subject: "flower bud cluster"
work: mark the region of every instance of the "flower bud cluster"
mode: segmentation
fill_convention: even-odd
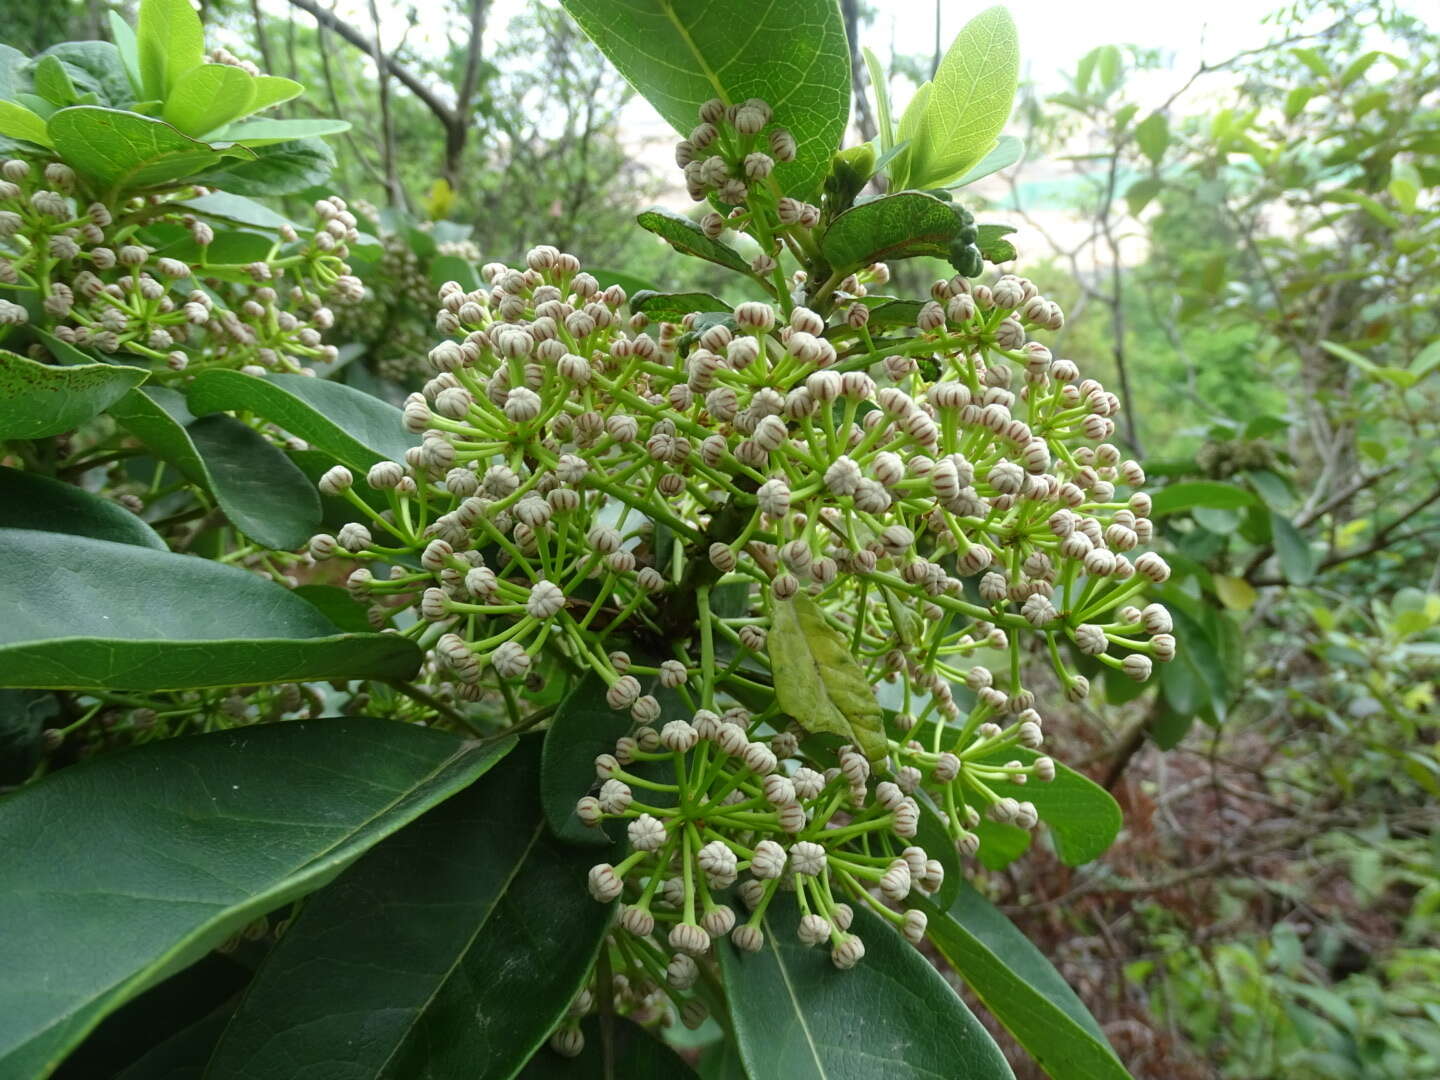
[[[240,263],[211,258],[214,228],[186,203],[209,193],[200,187],[133,199],[120,206],[85,199],[76,175],[63,163],[36,164],[13,158],[0,165],[0,286],[33,299],[28,305],[0,301],[0,326],[31,323],[68,344],[153,367],[157,378],[214,367],[304,373],[304,362],[333,362],[338,351],[321,340],[335,320],[328,301],[360,290],[343,259],[358,236],[354,217],[338,197],[316,203],[314,224],[305,238],[287,224],[266,259]]]

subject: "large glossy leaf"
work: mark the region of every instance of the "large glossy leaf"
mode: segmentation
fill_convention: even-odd
[[[62,533],[142,546],[163,551],[168,550],[164,541],[141,519],[116,503],[69,484],[38,474],[0,467],[0,528]]]
[[[539,739],[530,738],[491,775],[377,848],[307,904],[254,981],[212,1060],[208,1080],[313,1074],[332,1080],[440,1080],[512,1077],[543,1041],[575,996],[605,934],[612,910],[590,898],[584,882],[595,853],[567,847],[549,836],[537,798]]]
[[[993,1014],[1054,1080],[1129,1080],[1129,1073],[1115,1056],[1094,1018],[1045,956],[1013,924],[970,885],[962,881],[956,901],[948,908],[914,897],[911,904],[928,915],[927,936],[954,969]]]
[[[185,966],[254,918],[321,885],[376,843],[477,778],[509,749],[508,743],[484,746],[425,728],[358,718],[292,722],[163,741],[97,758],[53,775],[0,803],[0,921],[7,929],[0,941],[0,1075],[45,1077],[103,1016],[162,977]]]
[[[234,194],[250,196],[279,196],[295,193],[325,183],[335,165],[334,153],[329,144],[319,139],[303,139],[254,150],[254,160],[231,160],[205,173],[204,182]]]
[[[632,0],[620,5],[601,0],[564,0],[564,6],[628,81],[683,135],[698,123],[698,106],[715,97],[734,104],[751,97],[765,99],[774,109],[776,123],[789,129],[798,143],[795,162],[777,166],[776,175],[785,192],[803,198],[818,189],[847,125],[851,87],[849,50],[839,6],[832,0],[732,0],[723,4],[686,0]]]
[[[828,624],[814,601],[802,593],[793,598],[776,602],[767,646],[774,676],[776,699],[782,710],[798,721],[807,732],[836,734],[850,741],[872,761],[883,758],[888,749],[881,708],[871,686],[844,636]]]
[[[200,19],[189,0],[146,0],[141,4],[136,34],[139,65],[146,97],[165,101],[181,76],[204,61],[204,36]]]
[[[282,451],[249,426],[228,415],[216,414],[197,419],[185,429],[205,464],[215,497],[231,522],[249,538],[266,547],[281,550],[296,550],[321,528],[322,518],[319,496],[314,486]]]
[[[1066,865],[1075,866],[1096,859],[1107,850],[1123,824],[1123,815],[1114,798],[1104,789],[1083,775],[1057,762],[1055,779],[1048,783],[1032,781],[1021,787],[1008,784],[996,784],[997,793],[1032,802],[1053,838],[1057,854]],[[1013,759],[1029,765],[1039,756],[1036,752],[1022,747],[1011,747],[1003,751],[978,759],[981,763],[999,765]]]
[[[227,1009],[222,1009],[176,1032],[116,1075],[115,1080],[202,1080],[213,1049],[229,1020],[231,1014]]]
[[[682,1080],[696,1075],[684,1059],[658,1038],[635,1023],[618,1017],[613,1019],[613,1063],[610,1075],[619,1080]],[[581,1031],[585,1041],[583,1051],[574,1058],[564,1057],[546,1045],[536,1052],[519,1075],[519,1080],[594,1080],[607,1075],[600,1017],[591,1015],[582,1022]]]
[[[130,367],[102,364],[67,366],[46,365],[0,348],[0,439],[33,439],[61,433],[75,428],[95,417],[146,379],[146,371]]]
[[[162,118],[183,133],[197,138],[215,130],[247,112],[256,92],[253,76],[231,64],[204,63],[180,75],[164,106]]]
[[[943,258],[948,255],[950,241],[964,225],[951,204],[921,191],[904,191],[857,205],[837,216],[820,240],[821,253],[836,271],[857,269],[875,262],[924,255]]]
[[[215,370],[198,375],[188,394],[189,407],[198,414],[219,410],[250,410],[356,470],[365,470],[380,460],[402,460],[406,451],[419,443],[419,438],[405,430],[401,411],[386,402],[344,384],[306,376],[278,374],[259,378],[233,371]]]
[[[0,624],[0,686],[69,689],[169,690],[336,678],[410,678],[418,667],[421,655],[415,644],[395,635],[343,633],[310,604],[281,587],[235,567],[128,544],[31,530],[0,529],[0,556],[8,571],[0,580],[0,609],[8,614]]]
[[[795,935],[800,913],[787,896],[773,903],[763,922],[765,945],[758,954],[741,953],[728,943],[718,947],[738,1047],[750,1080],[868,1080],[880,1074],[888,1080],[935,1080],[942,1077],[972,1080],[1013,1079],[1013,1073],[987,1032],[934,967],[889,926],[857,903],[852,929],[865,943],[866,955],[851,971],[836,971],[827,948],[805,947]]]
[[[702,258],[743,274],[750,274],[750,268],[742,256],[732,248],[720,241],[708,237],[696,223],[685,217],[656,207],[637,216],[637,221],[643,228],[659,236],[680,252]]]
[[[203,461],[186,431],[186,425],[195,420],[186,407],[185,398],[177,391],[162,387],[148,387],[127,393],[108,410],[110,414],[159,458],[173,464],[189,479],[208,487],[209,482]]]
[[[909,125],[911,105],[902,121],[902,132],[913,132],[907,156],[906,185],[918,187],[940,186],[954,180],[975,166],[994,146],[1010,114],[1019,74],[1018,36],[1013,20],[1005,7],[996,6],[981,13],[962,28],[938,68],[918,114]]]
[[[610,709],[605,700],[606,688],[603,680],[593,673],[580,682],[561,703],[546,733],[541,771],[540,786],[542,805],[551,829],[566,842],[574,844],[603,845],[615,840],[603,828],[588,827],[581,822],[575,812],[577,801],[590,791],[595,781],[595,758],[600,754],[613,752],[617,740],[634,726],[628,713]]]
[[[163,185],[216,165],[227,155],[253,156],[251,151],[239,147],[222,151],[191,138],[164,121],[126,111],[93,106],[78,106],[57,111],[47,122],[47,130],[57,153],[73,168],[109,190],[121,192]]]

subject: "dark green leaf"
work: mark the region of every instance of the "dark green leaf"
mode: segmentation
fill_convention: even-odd
[[[138,368],[97,363],[80,366],[52,366],[0,349],[0,439],[34,439],[69,431],[94,418],[146,379],[148,373]]]
[[[548,834],[537,798],[539,739],[525,739],[504,766],[377,848],[309,902],[261,969],[223,1038],[208,1073],[209,1080],[298,1075],[396,1080],[482,1079],[511,1077],[542,1043],[578,992],[609,926],[612,907],[591,900],[585,880],[594,853],[566,847]]]
[[[595,782],[595,759],[600,753],[613,753],[616,741],[630,731],[632,722],[628,714],[609,708],[605,700],[606,684],[593,673],[578,684],[562,702],[546,733],[540,780],[541,801],[550,827],[557,836],[572,844],[603,845],[615,840],[602,828],[588,827],[581,822],[575,812],[577,801],[591,790]]]
[[[1287,516],[1271,511],[1270,515],[1271,533],[1277,556],[1286,580],[1293,585],[1305,585],[1313,579],[1316,568],[1315,557],[1308,542]]]
[[[32,774],[39,763],[42,749],[41,736],[47,721],[59,716],[59,704],[53,694],[32,690],[0,690],[0,786],[20,785]]]
[[[1194,714],[1182,714],[1163,704],[1159,713],[1150,725],[1149,732],[1156,745],[1163,750],[1169,750],[1180,744],[1193,725]]]
[[[0,625],[0,686],[70,689],[112,688],[166,690],[337,678],[410,678],[422,659],[416,645],[395,635],[342,633],[311,605],[279,586],[238,568],[128,544],[28,530],[0,529],[0,551],[9,570],[0,581],[0,608],[9,614]]]
[[[777,601],[767,642],[778,705],[808,732],[834,734],[846,739],[873,761],[882,759],[888,751],[882,710],[860,664],[851,651],[848,640],[826,622],[822,610],[803,592],[791,599]]]
[[[911,904],[929,917],[927,936],[974,993],[1054,1080],[1129,1080],[1129,1073],[1114,1055],[1099,1026],[1053,965],[1005,916],[967,883],[961,883],[959,896],[948,909],[925,899],[912,898]]]
[[[1059,858],[1068,865],[1075,866],[1095,859],[1107,850],[1123,824],[1123,816],[1117,803],[1107,791],[1083,775],[1057,762],[1057,776],[1049,783],[1033,781],[1021,787],[997,783],[997,793],[1033,803],[1041,820],[1049,828]],[[1012,747],[978,759],[985,764],[1001,765],[1012,758],[1030,765],[1040,754],[1022,747]]]
[[[168,550],[164,541],[143,520],[114,502],[92,494],[79,487],[33,473],[0,467],[0,528],[62,533],[147,547],[163,551]]]
[[[1002,870],[1028,851],[1032,841],[1031,833],[1012,824],[996,822],[984,816],[974,831],[981,841],[976,860],[988,870]]]
[[[799,913],[791,898],[782,896],[773,903],[763,921],[766,945],[756,954],[741,953],[728,943],[717,945],[739,1049],[750,1080],[857,1080],[883,1075],[888,1080],[934,1080],[941,1077],[972,1080],[1013,1079],[1013,1073],[986,1031],[934,967],[888,925],[857,903],[852,929],[865,944],[865,957],[849,972],[836,972],[827,949],[806,947],[796,937]]]
[[[419,438],[405,430],[401,410],[373,396],[340,383],[301,375],[274,374],[259,378],[234,371],[213,370],[197,376],[188,394],[189,407],[198,414],[222,410],[250,410],[359,472],[382,460],[402,461],[406,450],[419,444]]]
[[[334,153],[329,144],[319,139],[304,139],[254,150],[254,160],[227,161],[220,167],[208,170],[202,178],[205,183],[234,194],[249,196],[280,196],[295,193],[325,183],[335,165]]]
[[[164,975],[191,962],[258,916],[321,885],[375,844],[474,780],[510,748],[508,744],[487,747],[413,725],[359,718],[292,722],[155,742],[93,759],[30,786],[0,804],[0,846],[9,861],[0,888],[0,920],[7,929],[0,950],[6,976],[0,987],[0,1072],[15,1077],[44,1076],[108,1013]]]
[[[667,293],[644,290],[629,296],[629,304],[632,311],[643,313],[655,321],[680,322],[684,315],[694,312],[708,312],[729,310],[731,305],[711,294],[702,292]]]
[[[47,121],[47,131],[57,153],[78,172],[116,192],[160,186],[209,168],[236,151],[220,151],[189,137],[163,121],[130,112],[96,106],[79,106],[60,110]]]
[[[109,413],[158,457],[174,465],[190,480],[208,486],[209,482],[205,466],[186,430],[186,426],[195,420],[186,407],[185,398],[177,391],[162,387],[147,387],[129,392],[111,407]]]
[[[230,1009],[222,1008],[211,1015],[182,1029],[152,1049],[117,1075],[114,1080],[203,1080],[212,1053],[232,1014]]]
[[[429,268],[430,281],[437,289],[447,281],[454,280],[468,292],[480,287],[481,282],[473,265],[458,256],[450,255],[438,255],[431,258]]]
[[[962,878],[962,869],[958,851],[940,816],[927,794],[918,797],[921,809],[918,830],[914,842],[942,864],[945,874],[941,888],[933,898],[939,906],[946,907],[954,901]]]
[[[821,238],[820,253],[837,271],[850,271],[881,261],[927,255],[944,258],[948,255],[950,240],[961,230],[963,224],[950,203],[919,191],[904,191],[857,205],[837,216]]]
[[[1222,509],[1235,509],[1253,505],[1256,501],[1254,494],[1238,485],[1215,481],[1188,481],[1168,485],[1154,494],[1152,501],[1152,516],[1159,517],[1167,514],[1200,506]]]
[[[321,510],[318,491],[282,451],[257,432],[229,415],[213,414],[193,421],[186,430],[204,463],[214,495],[231,523],[250,539],[266,547],[281,550],[298,550],[321,528]]]
[[[758,97],[773,106],[775,124],[789,129],[797,143],[796,161],[778,165],[774,173],[783,191],[801,199],[817,192],[848,122],[851,87],[850,52],[839,7],[833,0],[732,0],[724,5],[676,3],[671,0],[635,0],[620,7],[605,0],[564,0],[564,7],[632,86],[636,88],[679,133],[687,134],[697,125],[700,104],[717,97],[731,104]]]
[[[657,207],[637,215],[637,221],[643,228],[659,236],[680,252],[702,258],[748,276],[751,271],[746,261],[732,248],[722,242],[708,237],[696,223],[685,217]]]
[[[657,1037],[633,1022],[616,1017],[613,1021],[613,1076],[618,1080],[682,1080],[696,1075],[684,1059]],[[606,1075],[600,1017],[591,1015],[580,1026],[584,1041],[583,1051],[575,1058],[563,1057],[547,1045],[540,1048],[518,1075],[519,1080],[593,1080]]]
[[[292,590],[293,594],[302,598],[320,611],[323,616],[344,632],[368,634],[372,630],[365,607],[350,596],[349,591],[339,586],[318,584],[300,585]]]

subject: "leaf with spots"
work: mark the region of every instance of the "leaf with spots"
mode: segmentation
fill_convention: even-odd
[[[797,142],[796,160],[777,166],[775,175],[784,191],[802,199],[817,193],[848,122],[851,87],[850,55],[839,5],[832,0],[565,0],[563,6],[620,72],[680,134],[687,134],[697,125],[699,105],[717,97],[732,105],[753,97],[767,101],[774,110],[774,123],[789,130]]]
[[[36,439],[72,430],[97,416],[145,380],[148,373],[138,368],[100,363],[70,366],[55,366],[43,364],[0,348],[0,439]]]

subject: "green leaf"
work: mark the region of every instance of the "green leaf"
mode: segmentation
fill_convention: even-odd
[[[822,610],[804,593],[775,603],[768,645],[778,705],[810,733],[833,733],[850,741],[872,761],[883,759],[888,747],[880,705],[845,637],[826,622]]]
[[[613,1021],[613,1076],[625,1080],[682,1080],[695,1077],[696,1073],[672,1048],[638,1024],[616,1017]],[[600,1016],[589,1016],[580,1025],[585,1047],[577,1057],[567,1059],[546,1045],[539,1049],[518,1075],[518,1080],[592,1080],[606,1075],[604,1046]]]
[[[309,902],[256,976],[216,1051],[207,1080],[300,1075],[406,1080],[420,1077],[509,1078],[547,1038],[581,987],[609,926],[613,906],[595,903],[585,883],[595,853],[567,847],[548,835],[537,798],[539,739],[523,740],[502,767],[375,849]]]
[[[696,223],[685,217],[660,208],[655,208],[637,215],[637,221],[641,227],[659,236],[680,252],[710,261],[747,276],[751,276],[750,266],[735,250],[722,242],[708,237]]]
[[[253,429],[230,415],[216,414],[197,419],[185,429],[204,463],[211,489],[230,522],[254,542],[275,550],[298,550],[321,526],[321,509],[318,491],[281,450]]]
[[[353,633],[370,633],[371,628],[365,607],[353,598],[345,588],[333,585],[308,584],[298,586],[291,590],[293,594],[302,598],[320,611],[322,615],[342,630]]]
[[[151,1049],[115,1076],[115,1080],[203,1080],[214,1047],[228,1024],[232,1010],[222,1007],[210,1015],[178,1031]]]
[[[888,77],[883,67],[872,51],[863,45],[861,50],[876,105],[876,116],[881,155],[883,159],[890,155],[895,146],[895,132],[888,87]]]
[[[139,517],[114,502],[92,494],[79,487],[37,474],[0,466],[0,528],[62,533],[142,546],[163,551],[169,550],[164,541]]]
[[[1316,87],[1308,86],[1298,86],[1293,88],[1287,93],[1284,108],[1284,116],[1287,121],[1292,121],[1302,112],[1309,101],[1320,92]]]
[[[909,156],[908,186],[917,187],[939,187],[968,172],[991,150],[1009,118],[1018,81],[1019,65],[1018,37],[1013,20],[1005,7],[995,6],[979,14],[962,28],[938,67],[916,129]]]
[[[255,92],[247,112],[252,113],[293,99],[304,93],[304,87],[300,83],[290,79],[269,75],[253,76]]]
[[[267,146],[342,133],[350,129],[350,122],[338,119],[318,118],[284,119],[280,118],[263,118],[233,123],[209,136],[214,141],[227,141],[253,147]]]
[[[1440,339],[1436,339],[1426,346],[1412,361],[1408,369],[1415,377],[1417,382],[1422,379],[1432,371],[1440,367]]]
[[[17,1077],[45,1076],[105,1015],[163,977],[189,964],[258,916],[321,885],[375,844],[474,780],[511,748],[506,743],[486,747],[421,727],[361,718],[290,722],[167,740],[97,757],[24,789],[0,804],[0,848],[7,852],[7,872],[0,886],[0,923],[7,927],[0,953],[6,976],[0,987],[0,1074]]]
[[[1214,481],[1188,481],[1168,485],[1155,493],[1152,499],[1152,516],[1157,517],[1199,506],[1223,509],[1235,509],[1253,505],[1257,502],[1254,494],[1237,485]]]
[[[589,270],[602,289],[607,288],[612,285],[618,285],[631,297],[642,291],[659,291],[657,286],[651,281],[626,272],[597,267]]]
[[[944,185],[946,189],[953,190],[966,186],[992,174],[1007,168],[1021,160],[1024,155],[1025,147],[1023,139],[1010,135],[1001,135],[996,144],[979,162],[957,180]]]
[[[877,1067],[887,1080],[933,1080],[940,1077],[1013,1080],[1013,1074],[987,1032],[930,962],[864,906],[857,903],[852,929],[864,942],[866,955],[850,972],[836,972],[826,948],[805,947],[795,935],[800,913],[790,898],[781,896],[772,904],[763,920],[765,946],[758,954],[741,953],[728,942],[717,946],[740,1055],[751,1080],[853,1080],[877,1076]]]
[[[118,192],[164,185],[220,163],[226,153],[189,137],[165,122],[131,112],[94,106],[79,106],[60,110],[48,120],[47,130],[58,154],[78,172]]]
[[[1270,515],[1271,535],[1282,571],[1287,581],[1294,585],[1305,585],[1312,581],[1316,570],[1316,560],[1309,544],[1289,518],[1271,510]]]
[[[859,204],[837,215],[820,240],[821,255],[838,271],[854,270],[881,261],[927,255],[943,258],[948,256],[950,242],[964,225],[951,203],[917,191],[904,191]]]
[[[1402,389],[1408,389],[1418,381],[1419,377],[1412,371],[1402,368],[1377,365],[1352,349],[1329,341],[1321,341],[1320,346],[1333,355],[1355,366],[1370,376],[1390,383]]]
[[[1104,789],[1083,775],[1058,762],[1056,778],[1049,783],[1031,782],[1019,788],[1002,783],[1000,793],[1033,803],[1041,820],[1048,828],[1061,861],[1070,866],[1077,866],[1099,857],[1109,848],[1123,824],[1123,815],[1114,798]],[[1012,747],[980,758],[980,762],[999,766],[1010,760],[1019,760],[1029,766],[1040,754],[1022,747]]]
[[[997,909],[965,881],[960,883],[960,894],[949,909],[915,896],[910,903],[928,916],[927,936],[966,984],[1044,1070],[1057,1080],[1129,1080],[1129,1074],[1108,1044],[1096,1021],[1048,959]]]
[[[402,461],[407,450],[419,444],[419,438],[405,430],[401,411],[384,401],[344,384],[302,375],[273,374],[261,378],[234,371],[216,369],[200,374],[192,384],[187,400],[192,411],[200,414],[224,410],[249,410],[266,419],[351,468],[363,472],[380,460]]]
[[[54,105],[63,107],[75,103],[78,96],[76,89],[60,60],[53,56],[43,56],[36,61],[32,77],[34,92]]]
[[[633,312],[640,312],[657,321],[679,322],[684,315],[695,312],[730,311],[731,305],[707,292],[669,293],[644,290],[629,296],[629,306]]]
[[[605,701],[606,685],[597,675],[591,674],[579,683],[562,701],[546,733],[540,775],[541,802],[550,827],[556,836],[568,843],[594,846],[609,844],[615,840],[603,827],[588,827],[581,822],[576,813],[577,800],[591,791],[595,781],[595,759],[600,754],[613,752],[617,740],[628,733],[633,725],[628,714],[608,708]]]
[[[107,18],[113,40],[128,80],[133,100],[137,99],[144,95],[144,81],[140,66],[137,36],[134,29],[118,12],[112,10],[107,12]],[[111,104],[121,104],[112,100]]]
[[[188,200],[180,201],[176,204],[207,218],[214,220],[273,231],[278,230],[291,223],[285,216],[262,204],[245,197],[222,191],[213,191],[206,195]]]
[[[145,380],[147,373],[140,369],[118,365],[97,364],[52,367],[0,348],[0,439],[35,439],[75,429],[98,415]]]
[[[205,183],[234,194],[250,196],[279,196],[291,194],[322,184],[328,179],[335,164],[334,154],[328,143],[318,139],[304,139],[298,141],[260,148],[252,160],[228,161],[221,167],[207,171],[202,178]]]
[[[1150,725],[1149,734],[1159,748],[1167,751],[1179,745],[1194,723],[1194,713],[1182,714],[1165,704],[1161,704],[1159,713]]]
[[[129,392],[110,407],[109,413],[159,458],[173,464],[190,480],[208,487],[209,477],[204,463],[185,429],[194,419],[186,407],[184,397],[177,391],[162,387],[146,387]]]
[[[0,581],[0,608],[9,615],[0,625],[0,686],[66,689],[170,690],[340,678],[410,678],[422,659],[415,644],[394,635],[342,633],[312,606],[280,586],[235,567],[128,544],[30,530],[0,529],[0,552],[9,571]]]
[[[54,148],[44,119],[33,111],[12,101],[0,100],[0,136],[21,140],[47,148]]]
[[[698,107],[717,96],[729,104],[760,97],[773,107],[775,124],[788,129],[797,141],[796,160],[776,165],[775,174],[782,191],[804,199],[818,191],[848,122],[851,90],[850,52],[839,6],[832,0],[733,0],[721,5],[661,0],[633,0],[621,6],[606,0],[564,0],[563,6],[620,72],[679,133],[688,134],[698,123]]]
[[[1152,164],[1158,166],[1170,142],[1168,119],[1163,112],[1153,112],[1135,128],[1134,135],[1137,145]]]
[[[185,134],[198,138],[247,113],[255,94],[254,79],[244,70],[229,64],[205,63],[191,69],[179,77],[164,106],[162,118]]]
[[[135,101],[134,89],[130,82],[121,53],[116,46],[104,41],[69,41],[59,43],[47,49],[42,55],[59,60],[80,98],[92,93],[96,100],[88,102],[81,100],[77,103],[100,104],[118,108],[129,108]]]
[[[976,245],[985,259],[993,263],[1011,262],[1017,258],[1017,252],[1013,245],[1002,237],[1017,231],[1013,226],[983,224],[976,227],[978,234]]]
[[[1330,78],[1331,72],[1328,62],[1317,50],[1309,48],[1294,48],[1291,53],[1315,75],[1325,81]]]
[[[145,95],[149,98],[167,99],[181,76],[204,61],[204,35],[199,17],[189,0],[141,0],[136,37],[139,63]]]
[[[1141,177],[1130,186],[1125,193],[1127,207],[1132,216],[1138,216],[1145,207],[1163,189],[1163,183],[1157,176]]]

